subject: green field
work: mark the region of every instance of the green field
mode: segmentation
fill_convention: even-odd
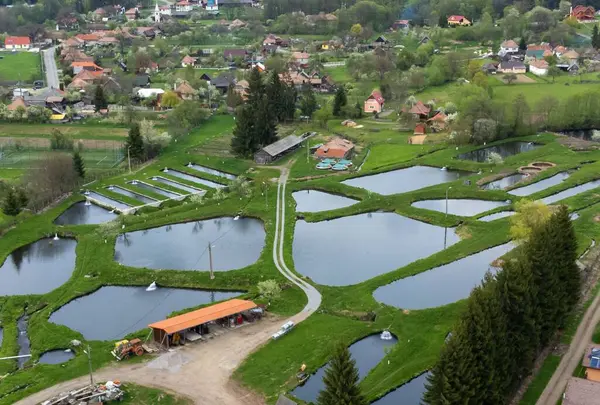
[[[42,78],[41,65],[41,56],[39,53],[21,52],[4,52],[0,54],[3,58],[0,61],[0,80],[13,81],[21,81],[29,83]]]

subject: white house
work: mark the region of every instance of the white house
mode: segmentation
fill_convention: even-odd
[[[175,8],[176,12],[188,12],[192,10],[192,3],[186,0],[183,0],[176,3]]]
[[[170,5],[161,5],[163,6],[159,6],[159,13],[162,15],[166,15],[170,16],[172,14],[172,10]]]
[[[158,88],[140,88],[137,93],[138,97],[143,98],[148,98],[152,97],[157,96],[166,92],[162,89]]]
[[[547,62],[546,61],[542,59],[543,60],[536,60],[531,62],[529,66],[529,69],[531,73],[536,75],[539,76],[544,76],[548,74],[548,70],[549,66]]]
[[[501,55],[505,55],[509,53],[518,53],[519,49],[518,44],[513,40],[506,40],[500,45],[500,49],[499,54]]]
[[[18,36],[7,36],[5,39],[5,46],[3,46],[7,49],[13,50],[18,49],[29,49],[31,45],[31,42],[29,37],[23,36],[22,37]]]

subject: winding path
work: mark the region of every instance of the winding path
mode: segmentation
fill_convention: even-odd
[[[247,356],[265,344],[280,327],[284,321],[277,317],[268,317],[259,322],[247,325],[235,330],[224,330],[222,335],[199,344],[186,345],[171,352],[163,353],[147,363],[133,363],[112,364],[94,372],[95,380],[101,382],[114,379],[160,389],[189,399],[196,405],[263,405],[264,401],[262,397],[246,390],[231,380],[231,375]],[[281,168],[281,175],[278,182],[276,212],[276,230],[273,245],[273,258],[277,268],[286,278],[304,291],[308,298],[308,303],[302,311],[286,320],[298,323],[304,320],[318,308],[321,302],[321,295],[315,288],[295,275],[286,265],[283,256],[283,250],[285,235],[285,191],[288,174],[288,168]],[[90,380],[87,375],[48,388],[19,401],[14,405],[36,405],[47,399],[60,393],[85,386]]]

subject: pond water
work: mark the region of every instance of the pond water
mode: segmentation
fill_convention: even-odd
[[[214,188],[221,188],[225,187],[225,185],[208,180],[204,179],[182,172],[172,169],[162,170],[163,173],[182,179],[209,187]]]
[[[385,357],[385,350],[391,347],[397,343],[397,339],[394,336],[392,340],[382,340],[379,333],[362,339],[352,344],[349,348],[352,357],[356,362],[359,373],[359,377],[361,381],[368,373],[372,369]],[[307,402],[316,401],[319,393],[324,387],[323,379],[327,365],[325,365],[317,370],[303,385],[298,387],[292,391],[292,395]]]
[[[588,129],[584,130],[580,130],[564,131],[560,133],[572,137],[589,141],[596,141],[600,140],[600,131],[596,129]]]
[[[94,204],[86,205],[83,200],[72,205],[59,216],[55,219],[54,223],[58,225],[71,225],[94,224],[98,224],[110,221],[116,218],[118,215],[104,208]]]
[[[115,260],[127,266],[155,269],[200,270],[209,270],[210,266],[207,247],[210,240],[212,246],[213,270],[218,271],[223,271],[242,268],[255,263],[259,258],[265,243],[266,235],[262,221],[251,218],[241,218],[235,220],[229,216],[207,220],[169,225],[145,230],[132,232],[121,235],[117,238],[115,249]]]
[[[164,319],[173,312],[201,305],[232,298],[241,294],[240,292],[224,292],[169,288],[160,287],[154,291],[147,292],[145,287],[105,286],[90,294],[71,301],[51,314],[49,321],[57,324],[64,325],[81,333],[88,340],[113,340],[121,338],[130,333],[146,328],[148,324]]]
[[[578,214],[580,213],[574,212],[572,213],[571,213],[569,217],[570,217],[571,221],[575,221],[575,220],[579,219],[580,215]]]
[[[315,212],[331,210],[342,208],[352,205],[359,201],[342,196],[327,193],[315,190],[302,190],[292,193],[292,195],[297,204],[296,209],[297,212]]]
[[[118,186],[111,185],[105,188],[114,193],[129,197],[137,200],[143,203],[143,204],[147,204],[152,203],[157,201],[156,199],[148,197],[142,194],[134,192]]]
[[[154,181],[166,184],[177,189],[185,191],[185,192],[193,194],[202,192],[205,190],[203,190],[189,186],[186,185],[182,183],[170,180],[160,176],[156,176],[151,178]]]
[[[473,174],[472,172],[449,170],[442,170],[441,168],[425,166],[415,166],[407,168],[367,176],[359,177],[343,181],[342,183],[347,185],[365,189],[383,195],[388,195],[400,193],[404,193],[431,186],[447,182],[455,181],[459,178]]]
[[[493,181],[485,184],[481,186],[481,189],[486,190],[502,190],[509,187],[513,186],[517,183],[528,177],[527,175],[519,173],[511,175]]]
[[[513,243],[507,243],[474,254],[442,266],[425,271],[414,276],[407,277],[376,289],[373,295],[377,301],[388,305],[405,309],[423,309],[443,306],[460,300],[469,296],[472,289],[480,283],[488,269],[493,270],[490,264],[496,259],[502,256],[514,248]]]
[[[416,260],[427,257],[444,249],[444,228],[421,222],[393,213],[367,213],[326,221],[311,223],[300,220],[296,222],[293,245],[293,257],[296,270],[320,284],[338,286],[355,284],[404,266]],[[447,247],[460,240],[452,228],[447,231]]]
[[[528,185],[523,187],[521,187],[508,191],[509,194],[517,196],[527,196],[546,189],[559,184],[570,176],[568,172],[562,172],[553,176]]]
[[[4,328],[0,327],[0,347],[1,347],[3,340],[3,329]]]
[[[106,205],[116,209],[120,211],[127,210],[131,208],[131,206],[123,202],[112,199],[94,191],[88,191],[85,195],[96,200]]]
[[[63,349],[54,350],[48,351],[44,353],[40,356],[39,363],[46,364],[60,364],[65,362],[75,357],[75,355],[72,350],[66,351]]]
[[[594,180],[565,190],[556,194],[551,195],[547,197],[541,199],[541,201],[548,205],[562,200],[582,193],[591,190],[595,188],[600,187],[600,180]]]
[[[17,335],[18,333],[17,341],[19,348],[18,356],[22,356],[25,355],[30,354],[30,342],[27,331],[28,325],[28,316],[25,314],[17,320]],[[24,365],[31,357],[22,357],[17,359],[18,368],[22,369]]]
[[[164,196],[168,198],[173,198],[180,197],[181,195],[177,193],[166,190],[140,181],[135,181],[135,184],[133,181],[128,183],[129,184],[135,187],[136,187],[153,192],[153,193],[158,194]]]
[[[521,153],[532,150],[541,146],[533,143],[534,142],[512,141],[501,144],[483,148],[460,154],[456,157],[459,159],[468,160],[479,162],[487,162],[488,159],[491,153],[496,153],[505,158]]]
[[[77,242],[72,239],[62,238],[56,241],[51,238],[45,238],[16,249],[7,257],[0,269],[0,296],[35,294],[44,294],[51,291],[65,283],[71,276],[75,266],[76,253],[75,253]]]
[[[427,378],[430,374],[428,371],[400,386],[379,399],[371,403],[371,405],[420,405],[423,396],[426,391],[426,386]]]
[[[448,199],[448,214],[451,214],[459,216],[473,216],[492,209],[508,205],[509,203],[502,201],[494,201],[471,199]],[[417,208],[426,209],[446,213],[446,199],[437,199],[435,200],[427,200],[417,201],[412,204],[411,205]]]
[[[498,219],[507,217],[511,216],[516,212],[512,211],[502,211],[500,212],[491,214],[478,218],[479,221],[490,222]]]
[[[238,176],[207,167],[195,164],[189,164],[185,167],[201,172],[228,179],[229,180],[233,180]]]

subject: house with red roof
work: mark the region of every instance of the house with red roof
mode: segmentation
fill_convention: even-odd
[[[125,15],[128,21],[136,20],[138,15],[139,15],[139,12],[137,8],[132,8],[126,11],[125,10]]]
[[[193,66],[197,63],[197,59],[196,57],[192,57],[188,55],[187,55],[182,59],[181,63],[182,67]]]
[[[31,46],[31,42],[29,37],[25,36],[7,36],[5,39],[4,48],[9,50],[24,49],[29,49]]]
[[[595,21],[595,11],[594,7],[590,6],[577,5],[577,6],[571,9],[570,16],[576,18],[578,22],[582,22],[582,23]]]
[[[443,111],[438,111],[433,117],[428,119],[427,121],[428,123],[434,131],[443,131],[446,127],[447,119],[448,119],[447,115],[442,112]]]
[[[184,0],[177,2],[175,5],[175,11],[178,12],[188,12],[192,11],[193,5],[192,3],[186,0]]]
[[[414,115],[416,119],[421,119],[426,120],[429,116],[429,114],[431,110],[431,108],[420,101],[419,101],[407,112]]]
[[[447,18],[447,22],[448,26],[454,27],[457,26],[469,26],[471,25],[471,21],[466,18],[465,16],[459,15],[452,15]]]
[[[73,68],[73,73],[76,75],[85,70],[93,73],[98,74],[99,71],[100,75],[103,71],[103,68],[97,65],[93,62],[81,61],[73,61],[70,66]]]
[[[426,125],[423,123],[417,123],[414,130],[413,135],[425,135],[426,133]]]
[[[380,91],[376,90],[373,90],[369,97],[365,100],[364,105],[364,112],[369,113],[380,113],[383,109],[385,100],[382,95]]]

